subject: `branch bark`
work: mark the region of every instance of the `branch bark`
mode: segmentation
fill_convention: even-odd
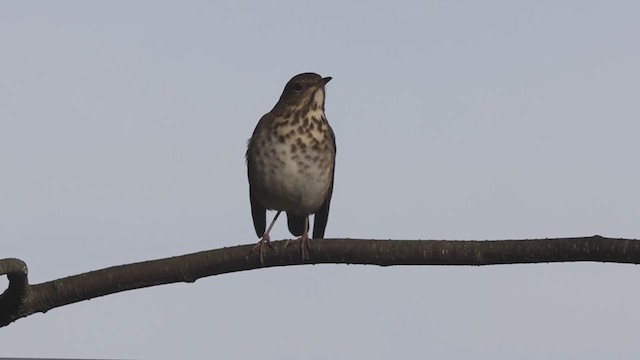
[[[0,326],[5,326],[20,318],[69,304],[123,291],[178,282],[193,282],[203,277],[266,267],[302,265],[299,246],[286,246],[287,241],[275,241],[273,251],[266,250],[263,266],[260,261],[257,253],[250,253],[253,244],[206,251],[180,256],[116,266],[33,285],[28,284],[26,264],[18,259],[0,259],[0,275],[8,275],[9,286],[0,297]],[[310,242],[310,259],[304,264],[337,263],[387,266],[398,265],[478,265],[590,261],[640,264],[640,240],[607,238],[595,235],[591,237],[487,241],[405,240],[324,239]]]

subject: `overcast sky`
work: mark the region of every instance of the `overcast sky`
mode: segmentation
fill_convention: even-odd
[[[27,262],[31,284],[115,265],[257,242],[251,220],[244,154],[246,142],[259,118],[273,107],[287,81],[297,73],[310,71],[335,78],[327,85],[326,114],[336,134],[338,151],[334,193],[326,237],[390,239],[510,239],[594,235],[640,238],[640,144],[640,3],[631,1],[439,1],[347,3],[327,0],[322,2],[159,1],[111,2],[2,2],[0,12],[0,257],[17,257]],[[325,359],[449,358],[560,359],[632,358],[640,352],[637,334],[640,321],[639,269],[631,264],[567,263],[476,267],[391,267],[326,265],[274,268],[209,277],[192,284],[176,284],[120,293],[58,308],[19,320],[0,330],[0,356],[168,359],[184,358]],[[282,218],[272,232],[272,239],[291,238]]]

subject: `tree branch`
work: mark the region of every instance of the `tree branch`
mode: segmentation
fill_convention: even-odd
[[[0,275],[7,275],[10,285],[0,297],[0,326],[6,326],[17,319],[65,305],[123,291],[178,282],[193,282],[203,277],[266,267],[301,265],[300,246],[284,246],[289,241],[275,241],[273,251],[267,249],[262,266],[257,252],[251,253],[252,244],[200,252],[181,256],[116,266],[33,285],[28,284],[26,264],[18,259],[0,259]],[[324,239],[311,241],[310,258],[306,264],[334,263],[388,266],[397,265],[479,265],[556,262],[591,261],[640,264],[640,241],[629,239],[616,239],[593,236],[570,238],[487,241],[405,240]]]

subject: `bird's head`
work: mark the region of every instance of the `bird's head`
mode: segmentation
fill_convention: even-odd
[[[324,86],[333,78],[329,77],[324,78],[315,73],[303,73],[295,76],[287,83],[279,100],[274,109],[292,109],[297,110],[307,108],[315,110],[319,109],[323,110],[325,95]]]

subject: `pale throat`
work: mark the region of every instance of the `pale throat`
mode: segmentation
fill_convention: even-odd
[[[311,110],[309,114],[312,117],[319,119],[324,115],[324,104],[325,96],[324,89],[320,88],[322,89],[319,89],[314,93],[312,101],[315,106],[311,107],[316,109],[315,110]]]

